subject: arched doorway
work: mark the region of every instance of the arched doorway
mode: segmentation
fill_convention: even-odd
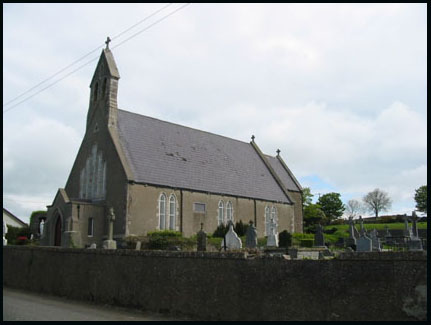
[[[61,219],[60,215],[58,215],[57,220],[55,226],[55,236],[54,245],[57,246],[61,246]]]

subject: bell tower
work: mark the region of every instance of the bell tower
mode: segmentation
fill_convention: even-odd
[[[87,131],[97,115],[99,120],[102,120],[105,125],[109,127],[115,127],[117,122],[117,104],[118,82],[120,76],[112,53],[109,48],[110,37],[108,37],[106,42],[106,48],[103,49],[100,57],[90,85],[90,97],[89,108],[87,116]]]

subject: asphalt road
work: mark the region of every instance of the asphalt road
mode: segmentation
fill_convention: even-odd
[[[123,308],[75,301],[53,296],[44,295],[3,287],[3,321],[164,321],[187,320],[185,317],[181,319],[154,313],[141,312],[137,310]]]

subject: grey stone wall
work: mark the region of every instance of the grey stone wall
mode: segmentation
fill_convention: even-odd
[[[3,285],[72,298],[139,308],[143,310],[191,315],[201,320],[344,320],[367,321],[424,320],[426,316],[426,276],[427,267],[426,254],[422,252],[390,253],[383,258],[379,254],[361,255],[344,255],[343,259],[325,260],[286,260],[282,258],[250,258],[244,253],[174,252],[154,252],[123,250],[95,250],[11,246],[3,248]]]

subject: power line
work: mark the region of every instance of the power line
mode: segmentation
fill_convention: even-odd
[[[101,44],[96,48],[73,62],[67,66],[36,85],[9,101],[2,105],[4,107],[22,97],[26,94],[40,86],[71,67],[82,60],[100,49],[105,44]],[[125,30],[114,36],[111,40],[113,40],[119,37],[137,26],[160,12],[168,7],[172,5],[172,3],[170,3],[155,11],[130,27]],[[44,88],[38,92],[17,103],[4,111],[5,112],[9,111],[9,110],[27,100],[33,97],[42,91],[48,88],[56,83],[56,82]],[[160,21],[169,16],[180,9],[182,9],[182,7],[164,17]],[[93,59],[80,67],[80,68],[95,60]],[[80,69],[78,69],[65,76],[68,76]],[[149,27],[137,33],[136,35],[149,28]],[[66,77],[57,80],[57,82],[62,80]],[[152,24],[151,26],[156,24]],[[121,42],[124,43],[125,41]]]

